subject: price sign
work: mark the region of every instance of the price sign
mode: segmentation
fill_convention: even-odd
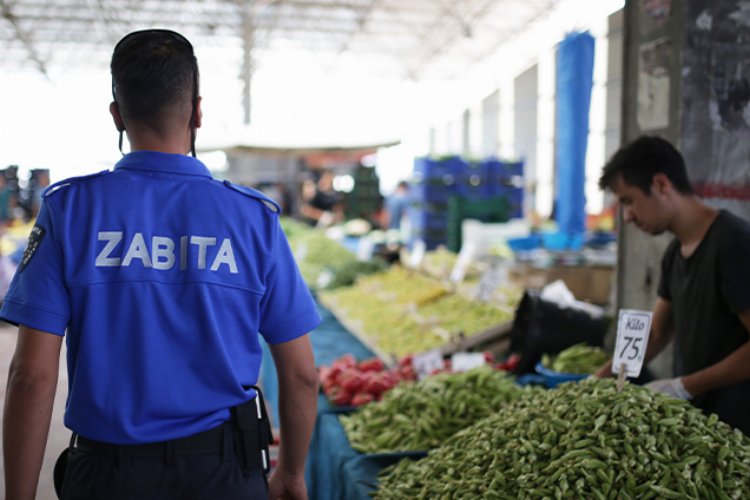
[[[451,356],[451,370],[454,372],[463,372],[486,364],[486,360],[483,353],[475,353],[457,352]]]
[[[494,294],[496,289],[504,282],[507,281],[507,271],[498,265],[492,265],[488,270],[484,272],[477,288],[476,294],[478,301],[486,302],[490,300]]]
[[[639,376],[643,363],[650,330],[652,312],[633,310],[620,310],[618,322],[617,336],[611,372],[619,375],[621,366],[625,365],[625,374],[629,377],[635,377]]]
[[[450,281],[454,283],[460,283],[463,281],[466,272],[474,256],[476,249],[475,243],[467,242],[462,245],[455,265],[450,276]]]
[[[426,246],[424,240],[419,239],[414,242],[408,261],[408,266],[416,270],[420,265],[424,257],[426,250]]]
[[[438,349],[434,349],[415,356],[414,357],[412,363],[416,373],[420,380],[432,373],[434,371],[443,369],[445,366],[442,355]]]

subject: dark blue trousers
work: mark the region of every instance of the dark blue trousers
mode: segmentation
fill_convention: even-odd
[[[163,457],[128,456],[127,448],[123,447],[115,454],[96,454],[76,448],[70,451],[60,498],[67,500],[257,500],[267,500],[268,494],[266,482],[260,467],[244,473],[235,452],[232,435],[227,425],[221,451],[206,453],[180,453],[167,449]]]

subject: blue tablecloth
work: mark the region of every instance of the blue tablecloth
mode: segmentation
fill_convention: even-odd
[[[321,324],[310,334],[310,338],[317,366],[330,365],[336,358],[348,353],[354,355],[356,359],[360,360],[372,357],[376,355],[345,329],[327,309],[318,305],[318,311],[322,319]],[[263,358],[260,373],[260,383],[265,398],[271,409],[271,417],[274,427],[278,428],[278,384],[275,366],[268,347],[265,343],[261,342],[263,346]]]
[[[377,475],[383,468],[406,458],[423,458],[427,453],[415,452],[372,454],[363,454],[353,450],[339,421],[339,416],[347,412],[344,410],[332,409],[318,414],[314,433],[307,464],[308,477],[307,479],[309,500],[369,500],[377,485]]]
[[[306,470],[308,489],[310,499],[324,500],[334,498],[345,498],[340,496],[346,483],[342,480],[341,472],[345,463],[354,458],[363,456],[351,448],[337,419],[337,413],[350,411],[351,408],[343,409],[332,406],[322,394],[318,397],[318,413]],[[317,366],[329,365],[337,358],[345,354],[353,354],[357,360],[372,358],[375,354],[348,332],[327,309],[317,306],[323,322],[310,335],[311,342]],[[278,428],[279,417],[278,410],[278,384],[275,366],[267,345],[262,342],[264,351],[260,375],[260,383],[266,400],[271,412],[271,418],[275,428]],[[359,483],[363,482],[358,478],[353,478],[352,482]]]

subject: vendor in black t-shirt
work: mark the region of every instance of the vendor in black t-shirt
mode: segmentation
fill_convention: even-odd
[[[675,237],[663,255],[658,293],[654,309],[645,362],[651,359],[675,339],[674,378],[657,380],[647,385],[651,389],[689,400],[707,413],[717,413],[720,419],[750,435],[750,231],[750,223],[726,211],[713,208],[703,203],[693,192],[682,156],[671,144],[661,138],[644,136],[619,150],[605,166],[600,182],[600,187],[610,189],[618,198],[622,206],[624,221],[633,223],[644,232],[655,235],[668,231]],[[611,373],[611,362],[598,372],[601,377]]]
[[[323,171],[320,176],[316,184],[312,184],[310,180],[303,184],[302,203],[300,210],[303,220],[311,225],[326,227],[332,224],[343,220],[343,211],[340,198],[338,194],[333,188],[333,173],[329,171]]]

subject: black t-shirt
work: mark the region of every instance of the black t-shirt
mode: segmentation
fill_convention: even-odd
[[[327,211],[331,211],[340,200],[335,192],[329,192],[317,191],[313,197],[309,202],[311,206],[320,210]]]
[[[662,271],[658,295],[672,304],[674,325],[676,330],[674,372],[675,376],[687,375],[719,362],[750,339],[750,335],[736,315],[750,308],[750,223],[722,209],[692,255],[686,259],[680,253],[680,242],[675,239],[668,247],[662,260]],[[738,384],[708,392],[694,399],[694,404],[708,413],[717,413],[722,420],[750,435],[750,380]]]

